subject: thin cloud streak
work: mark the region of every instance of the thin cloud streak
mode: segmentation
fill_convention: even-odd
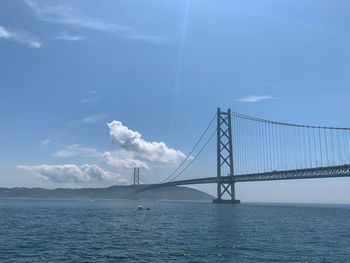
[[[50,139],[46,139],[41,141],[41,145],[47,145],[52,142],[51,141]]]
[[[77,41],[85,39],[84,38],[83,36],[73,35],[70,34],[65,31],[62,31],[60,35],[55,39],[60,40],[73,41]]]
[[[81,104],[91,103],[96,102],[100,100],[100,98],[101,97],[98,96],[94,97],[82,98],[80,101]]]
[[[275,99],[275,98],[269,95],[265,95],[259,96],[251,95],[253,96],[248,96],[240,99],[237,101],[242,102],[247,102],[251,103],[258,102],[264,100],[268,100]]]
[[[44,6],[35,1],[31,0],[24,0],[25,3],[31,8],[38,19],[42,21],[54,23],[58,23],[93,29],[102,31],[115,32],[121,32],[129,30],[130,28],[126,26],[110,23],[106,23],[90,17],[82,13],[75,10],[69,6],[61,4],[61,5],[50,6],[48,5]]]
[[[38,48],[42,47],[42,43],[39,41],[37,39],[27,32],[22,30],[20,31],[10,31],[6,29],[2,26],[0,26],[0,38],[11,40],[17,42],[24,44],[26,44],[30,47],[34,48]]]
[[[94,157],[99,158],[103,157],[103,154],[98,152],[96,149],[90,148],[82,147],[78,144],[74,144],[69,146],[68,146],[64,149],[59,151],[54,154],[55,157],[64,158],[77,156]]]
[[[106,115],[102,114],[94,114],[96,115],[91,115],[86,117],[83,119],[83,123],[91,123],[89,124],[97,123],[101,121],[106,118]]]
[[[33,0],[23,0],[33,11],[35,15],[39,20],[52,23],[64,24],[78,27],[85,28],[112,33],[124,38],[156,43],[164,43],[169,41],[166,38],[149,34],[139,33],[135,31],[131,26],[123,25],[101,21],[100,19],[94,18],[76,10],[71,7],[67,5],[62,4],[58,5],[43,5]]]

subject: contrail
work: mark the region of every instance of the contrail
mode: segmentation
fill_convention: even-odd
[[[172,114],[172,124],[174,121],[178,97],[179,87],[180,81],[182,74],[182,69],[184,53],[186,37],[187,33],[187,27],[190,8],[191,0],[187,0],[186,3],[185,9],[184,18],[182,26],[182,32],[179,45],[178,56],[176,72],[176,76],[173,95]]]

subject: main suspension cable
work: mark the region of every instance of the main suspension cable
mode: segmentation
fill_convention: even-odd
[[[180,172],[173,178],[170,180],[172,181],[182,174],[194,161],[204,149],[208,144],[211,140],[215,134],[217,130],[217,127],[214,131],[202,147],[199,151],[194,157]]]
[[[350,128],[338,127],[317,126],[305,125],[300,124],[296,124],[281,122],[273,121],[259,118],[250,116],[235,112],[232,112],[231,115],[234,116],[244,119],[261,122],[263,122],[280,125],[287,126],[299,127],[304,128],[319,128],[335,130],[350,130]]]
[[[215,113],[215,114],[211,120],[209,124],[204,131],[192,149],[187,155],[186,157],[175,170],[164,179],[159,183],[163,183],[173,176],[184,164],[188,159],[194,151],[201,141],[209,129],[215,119],[215,118],[217,115],[217,113]]]
[[[142,176],[141,172],[139,175],[142,181],[147,184],[152,184],[150,181],[143,176]]]

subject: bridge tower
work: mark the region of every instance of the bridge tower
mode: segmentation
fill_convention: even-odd
[[[133,181],[133,185],[139,185],[139,168],[134,168]]]
[[[217,199],[213,200],[214,203],[240,203],[240,201],[235,199],[235,188],[233,164],[232,143],[231,115],[231,108],[226,112],[221,111],[219,107],[217,110]],[[221,175],[225,176],[226,174],[222,175],[222,171],[225,166],[228,167],[229,173],[232,177],[232,182],[223,182],[221,179]],[[229,199],[223,199],[226,192]]]

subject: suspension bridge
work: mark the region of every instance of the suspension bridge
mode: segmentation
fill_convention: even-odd
[[[212,202],[219,203],[240,203],[235,197],[235,183],[261,181],[323,178],[344,177],[350,177],[350,158],[349,148],[350,128],[303,125],[273,121],[254,117],[234,112],[229,109],[225,112],[218,108],[216,113],[205,130],[186,157],[173,172],[160,182],[151,184],[147,179],[140,174],[138,168],[134,168],[134,184],[139,184],[140,178],[146,185],[140,191],[144,191],[156,188],[183,185],[217,183],[217,198]],[[216,135],[216,176],[210,177],[180,179],[182,175],[194,162]]]

